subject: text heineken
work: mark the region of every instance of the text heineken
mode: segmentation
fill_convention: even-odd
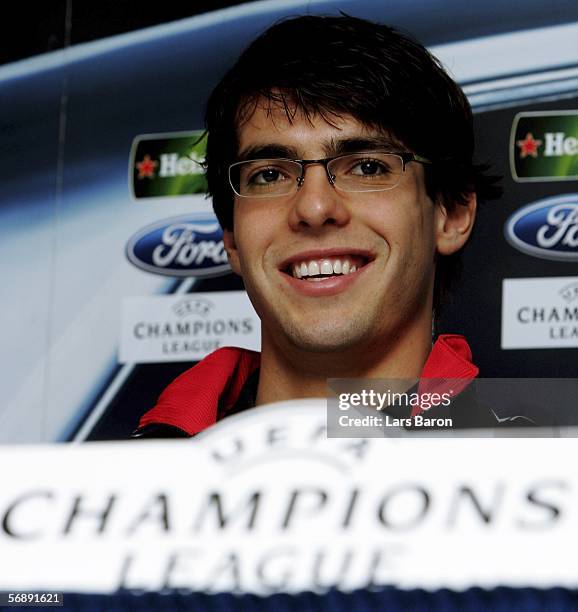
[[[510,162],[513,179],[519,182],[534,181],[562,181],[578,179],[578,111],[551,111],[520,113],[514,118],[510,142]]]
[[[559,157],[565,155],[578,155],[578,138],[566,135],[564,132],[557,132],[555,133],[549,132],[544,134],[544,138],[545,142],[544,147],[544,156],[549,157]]]
[[[133,142],[130,156],[131,178],[131,188],[134,199],[187,197],[196,194],[206,194],[207,187],[203,166],[206,152],[206,139],[201,131],[164,134],[153,134],[137,136]]]
[[[202,160],[194,158],[198,157],[192,154],[188,157],[181,157],[176,153],[171,153],[169,154],[162,154],[160,157],[160,165],[159,176],[164,178],[169,177],[182,176],[192,174],[203,174],[203,168],[201,164]]]

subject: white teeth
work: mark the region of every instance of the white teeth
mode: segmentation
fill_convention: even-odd
[[[293,277],[300,279],[308,277],[307,280],[323,280],[325,277],[333,275],[346,275],[356,272],[358,268],[357,265],[353,264],[350,259],[324,259],[320,260],[304,261],[300,263],[296,263],[292,265],[291,270]]]
[[[319,275],[320,271],[320,269],[319,265],[317,261],[311,261],[308,266],[308,272],[309,276],[315,276]]]

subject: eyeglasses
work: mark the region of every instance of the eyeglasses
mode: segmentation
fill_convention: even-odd
[[[329,183],[339,190],[353,193],[386,191],[395,188],[399,183],[408,163],[413,161],[425,164],[432,164],[430,160],[410,152],[387,153],[376,151],[369,151],[313,160],[283,159],[259,159],[237,162],[229,166],[229,180],[234,192],[239,196],[250,198],[264,198],[284,196],[295,193],[304,183],[306,165],[321,164],[325,167]]]

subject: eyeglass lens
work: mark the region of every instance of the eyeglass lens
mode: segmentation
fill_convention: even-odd
[[[375,152],[373,153],[358,153],[337,157],[327,163],[327,169],[336,188],[350,192],[381,191],[394,188],[399,182],[403,169],[403,160],[399,155]],[[302,165],[297,161],[278,159],[264,159],[240,162],[231,166],[231,181],[234,189],[240,196],[257,197],[268,197],[289,194],[297,190],[302,173]]]

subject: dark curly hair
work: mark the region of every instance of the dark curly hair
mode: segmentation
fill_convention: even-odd
[[[450,209],[465,202],[473,191],[482,199],[497,197],[500,193],[495,177],[487,176],[487,167],[473,164],[474,140],[471,108],[462,90],[447,74],[437,59],[411,37],[388,26],[348,16],[305,16],[286,20],[274,25],[250,44],[212,92],[205,111],[208,140],[206,163],[208,186],[216,215],[223,228],[232,230],[234,197],[228,179],[228,166],[238,160],[238,128],[251,116],[258,102],[264,101],[285,109],[289,122],[298,111],[308,117],[321,116],[331,123],[343,115],[349,115],[368,127],[377,128],[393,136],[408,149],[431,160],[434,164],[425,166],[426,186],[429,197]],[[459,267],[459,255],[437,257],[434,308],[438,307]]]

